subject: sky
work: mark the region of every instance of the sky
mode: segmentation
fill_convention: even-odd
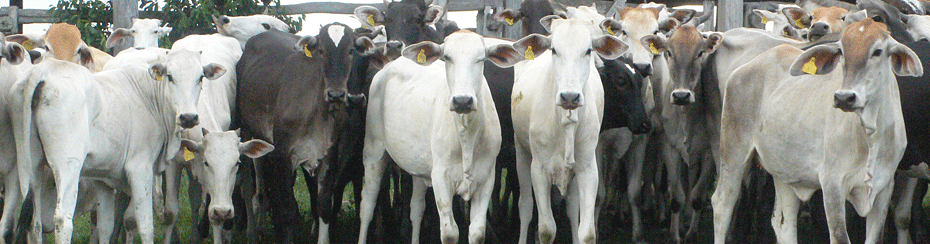
[[[354,16],[350,15],[326,14],[307,14],[307,18],[304,22],[303,29],[299,34],[304,35],[314,35],[318,33],[320,26],[334,22],[340,22],[348,25],[354,28],[361,26]],[[460,28],[472,28],[476,26],[476,11],[465,11],[461,12],[449,12],[448,19],[456,22]],[[332,1],[355,3],[365,3],[380,4],[382,0],[281,0],[281,5],[295,4],[309,2],[334,2]],[[57,0],[29,0],[24,2],[24,9],[48,9],[59,1]],[[44,33],[49,24],[32,24],[24,26],[24,33]],[[0,0],[0,7],[4,7],[9,6],[9,1],[4,0]]]

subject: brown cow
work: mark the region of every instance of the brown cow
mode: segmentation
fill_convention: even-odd
[[[41,48],[47,50],[47,55],[53,58],[80,64],[95,72],[103,70],[104,65],[113,57],[105,52],[88,45],[82,40],[80,31],[76,26],[65,23],[58,23],[50,26],[48,30],[44,35],[24,34],[12,35],[6,38],[9,41],[16,42],[31,50],[37,48]]]

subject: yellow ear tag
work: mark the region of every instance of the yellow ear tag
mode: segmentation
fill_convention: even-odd
[[[535,54],[532,50],[532,46],[528,46],[526,51],[525,52],[525,59],[528,60],[533,60],[535,58]]]
[[[796,26],[801,27],[802,27],[803,29],[804,25],[802,25],[801,19],[795,19],[795,22]]]
[[[817,67],[815,61],[815,57],[811,57],[811,59],[803,65],[802,70],[802,72],[809,74],[816,74],[817,70]]]
[[[417,56],[417,62],[423,64],[427,62],[427,58],[425,54],[425,50],[423,49],[422,48]]]
[[[163,80],[163,76],[161,75],[156,75],[156,79],[157,81],[161,81]]]
[[[615,36],[615,32],[612,29],[612,27],[608,25],[606,28],[606,30],[609,34],[613,36],[614,34]]]
[[[22,45],[26,50],[30,50],[34,49],[34,43],[30,40],[25,40],[22,44]]]
[[[304,47],[304,54],[308,57],[312,58],[312,51],[310,50],[305,46]]]
[[[369,15],[366,20],[369,25],[374,26],[375,26],[375,22],[373,18],[373,15]]]
[[[514,23],[514,19],[509,17],[505,18],[505,21],[507,24],[512,26]]]
[[[185,147],[183,147],[183,157],[184,161],[189,161],[196,157],[194,155],[189,149],[188,149]]]
[[[654,43],[650,42],[650,51],[654,54],[659,54],[658,49],[656,48]]]
[[[764,24],[768,23],[769,21],[765,16],[761,16],[761,23]]]

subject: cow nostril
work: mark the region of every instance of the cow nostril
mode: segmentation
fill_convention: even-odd
[[[386,46],[389,48],[399,48],[403,45],[399,42],[395,41],[391,41],[386,44]]]
[[[563,92],[559,94],[561,99],[564,103],[574,104],[578,104],[580,101],[580,95],[582,94],[575,92]]]
[[[690,97],[690,93],[686,92],[673,92],[673,94],[672,94],[675,99],[687,99]]]
[[[843,103],[850,104],[855,103],[856,99],[856,97],[855,93],[836,93],[835,95],[835,99],[837,103]]]
[[[229,18],[224,16],[221,20],[224,24],[226,24],[230,23],[230,22]]]
[[[346,92],[337,90],[327,91],[327,96],[329,100],[341,100],[345,97],[345,93]]]

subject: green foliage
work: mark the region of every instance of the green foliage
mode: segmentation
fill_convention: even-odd
[[[156,18],[161,20],[173,29],[168,38],[162,38],[158,44],[162,47],[170,48],[174,41],[191,34],[210,34],[216,32],[213,23],[212,16],[244,16],[263,13],[265,9],[263,2],[272,2],[276,5],[280,5],[280,0],[165,0],[163,4],[153,0],[140,0],[140,15],[145,18]],[[112,12],[110,3],[99,0],[59,0],[58,5],[51,8],[50,13],[61,21],[76,25],[81,31],[83,40],[89,45],[104,50],[105,42],[110,33],[110,28],[112,21]],[[274,16],[300,31],[304,17],[304,15],[296,18],[288,16],[286,12],[276,11],[269,11]]]

